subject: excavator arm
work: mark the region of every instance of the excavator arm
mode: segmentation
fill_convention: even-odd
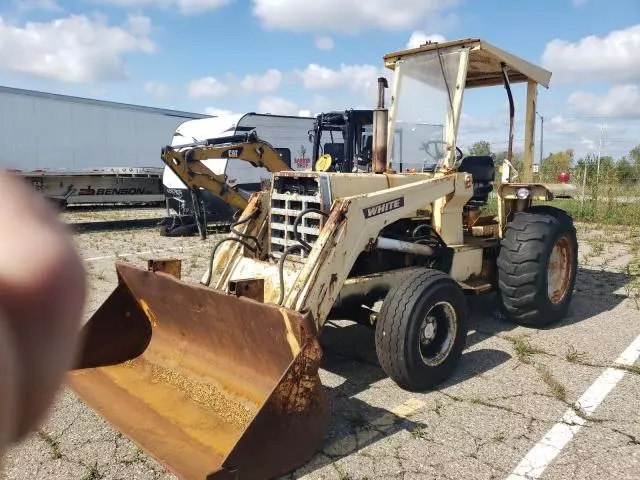
[[[248,204],[248,200],[227,184],[225,176],[216,174],[209,169],[202,161],[209,159],[222,159],[246,161],[256,168],[265,168],[270,172],[287,171],[291,169],[276,150],[268,143],[259,139],[254,131],[249,134],[213,139],[177,147],[167,146],[163,148],[161,157],[164,162],[191,190],[204,189],[219,197],[227,203],[240,210],[244,210]]]

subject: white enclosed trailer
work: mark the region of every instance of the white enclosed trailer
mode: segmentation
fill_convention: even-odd
[[[164,202],[165,198],[162,183],[163,164],[160,158],[161,147],[169,142],[177,127],[186,120],[210,118],[208,115],[83,98],[0,86],[0,161],[0,168],[19,172],[47,197],[65,204],[143,203]]]

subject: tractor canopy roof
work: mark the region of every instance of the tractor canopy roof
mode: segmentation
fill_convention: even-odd
[[[531,81],[548,88],[551,76],[550,72],[501,49],[481,39],[475,38],[470,38],[438,43],[427,43],[415,48],[390,53],[384,56],[385,67],[394,70],[397,61],[419,56],[429,52],[438,52],[442,54],[458,51],[464,48],[469,49],[469,62],[466,83],[466,88],[495,86],[503,84],[502,71],[502,63],[508,67],[508,76],[510,83],[518,83]]]

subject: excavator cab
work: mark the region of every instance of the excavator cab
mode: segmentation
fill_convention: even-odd
[[[370,171],[372,143],[367,150],[365,133],[373,124],[373,110],[358,110],[351,109],[343,111],[334,111],[322,113],[317,116],[312,135],[313,147],[314,171],[330,171],[339,172]],[[327,159],[326,154],[330,159],[328,168],[318,168],[318,161],[324,156],[323,160]]]

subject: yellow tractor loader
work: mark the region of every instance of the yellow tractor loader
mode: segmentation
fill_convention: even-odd
[[[151,260],[145,269],[117,263],[118,286],[84,327],[85,346],[68,381],[85,402],[177,476],[187,479],[268,479],[288,472],[308,461],[323,441],[330,410],[318,374],[322,353],[319,339],[328,318],[355,318],[375,329],[375,346],[381,367],[400,388],[418,392],[434,388],[451,375],[460,361],[468,330],[465,296],[498,291],[499,304],[510,321],[537,327],[563,319],[571,302],[577,267],[576,232],[570,215],[551,206],[532,203],[554,199],[554,188],[531,182],[537,86],[548,87],[551,74],[480,39],[467,39],[430,44],[384,56],[385,65],[394,73],[388,110],[383,85],[374,115],[372,172],[274,172],[270,189],[253,194],[239,221],[240,229],[217,243],[211,252],[210,263],[199,285],[180,280],[180,262],[170,259]],[[511,104],[508,154],[498,183],[492,157],[463,156],[456,146],[464,90],[490,86],[505,87]],[[446,155],[415,174],[393,172],[394,132],[412,129],[419,122],[444,125],[443,133],[421,141],[441,144]],[[514,111],[511,84],[527,84],[524,179],[510,183]],[[482,213],[497,182],[497,215]],[[357,312],[368,308],[374,315],[360,316]],[[372,306],[383,301],[378,312]]]

